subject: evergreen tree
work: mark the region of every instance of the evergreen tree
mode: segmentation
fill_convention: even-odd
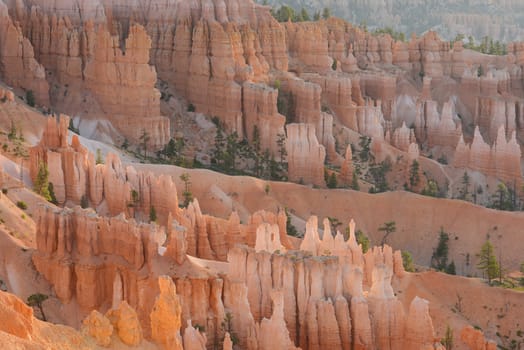
[[[510,191],[504,183],[498,183],[497,189],[495,193],[492,197],[492,203],[491,207],[495,209],[513,211],[515,208],[514,200],[512,191]]]
[[[350,186],[353,190],[358,191],[360,190],[360,186],[358,180],[358,176],[356,172],[353,172],[351,186]]]
[[[500,267],[498,262],[494,253],[494,247],[488,239],[483,245],[479,254],[477,254],[479,261],[477,265],[478,269],[484,272],[488,279],[488,283],[489,283],[500,274]]]
[[[145,129],[143,129],[140,138],[139,138],[141,142],[142,148],[144,151],[144,158],[147,158],[147,154],[148,144],[150,140],[150,136]]]
[[[459,191],[459,199],[466,200],[468,200],[469,190],[470,182],[470,178],[469,174],[465,171],[462,178],[462,187]]]
[[[396,223],[395,221],[392,221],[384,223],[384,225],[378,228],[380,229],[377,230],[384,232],[384,235],[382,239],[381,244],[383,247],[386,243],[387,237],[392,233],[396,232]]]
[[[301,11],[301,17],[303,21],[309,21],[311,20],[309,14],[305,8],[302,8]]]
[[[54,187],[53,183],[49,182],[48,187],[50,198],[50,202],[55,205],[58,205],[58,202],[55,195],[54,191]]]
[[[286,138],[284,134],[278,134],[277,136],[277,140],[278,152],[280,156],[280,164],[282,168],[284,168],[284,164],[286,161],[287,154],[286,143]]]
[[[8,136],[8,140],[12,141],[16,139],[17,135],[17,129],[15,125],[14,121],[11,121],[10,132],[9,130]]]
[[[444,271],[447,267],[448,256],[449,248],[449,234],[444,231],[441,226],[439,236],[439,240],[436,248],[433,253],[431,260],[431,266],[435,268],[440,271]]]
[[[157,215],[156,210],[154,206],[152,206],[150,207],[149,218],[150,222],[156,222],[157,219]]]
[[[369,250],[370,246],[370,242],[369,238],[363,231],[359,229],[355,233],[357,243],[362,246],[362,252],[365,253]]]
[[[327,187],[332,189],[337,187],[337,178],[335,172],[332,172],[329,176],[327,182]]]
[[[322,12],[322,18],[326,20],[331,17],[331,10],[329,8],[325,7]]]
[[[295,21],[296,19],[296,15],[294,9],[288,6],[284,5],[282,5],[276,12],[272,11],[273,16],[277,21],[282,22]]]
[[[299,234],[296,228],[291,222],[291,216],[287,208],[285,208],[286,220],[286,229],[287,235],[289,235],[295,237],[299,237]]]
[[[404,270],[408,272],[413,272],[415,271],[412,254],[410,252],[406,251],[402,251],[401,253],[402,257]]]
[[[35,98],[34,94],[32,90],[28,90],[26,93],[26,101],[29,106],[34,107],[35,105]]]
[[[454,261],[451,261],[451,262],[447,267],[445,272],[448,274],[452,275],[456,275],[456,267]]]
[[[370,150],[371,138],[366,136],[360,136],[359,143],[360,150],[359,155],[359,157],[362,162],[366,162],[370,160]]]
[[[44,294],[38,293],[37,294],[33,294],[28,297],[27,300],[27,304],[32,307],[37,307],[42,315],[42,319],[43,321],[47,321],[42,305],[44,301],[48,299],[48,296]]]
[[[34,185],[34,191],[40,195],[48,201],[52,200],[51,196],[49,192],[49,181],[48,183],[49,175],[49,171],[45,162],[40,162],[39,168],[36,179]]]
[[[222,167],[224,164],[224,159],[226,147],[226,140],[223,133],[223,129],[221,124],[219,123],[217,127],[215,138],[215,142],[214,159],[218,167]]]
[[[411,190],[418,185],[420,181],[419,168],[419,163],[417,160],[413,160],[412,164],[410,168],[410,178],[409,176],[410,188]]]
[[[191,184],[190,177],[188,173],[185,173],[180,176],[180,178],[184,183],[184,190],[183,194],[184,200],[183,207],[187,207],[191,202],[193,199],[193,195],[190,189]]]
[[[226,137],[226,151],[224,155],[224,166],[225,170],[230,172],[235,170],[236,166],[236,162],[238,153],[238,135],[236,131]]]

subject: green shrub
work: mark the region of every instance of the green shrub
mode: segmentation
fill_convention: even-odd
[[[23,210],[26,210],[28,208],[27,204],[23,201],[19,201],[16,203],[17,207],[18,207]]]

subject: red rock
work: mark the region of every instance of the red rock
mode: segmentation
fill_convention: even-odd
[[[288,140],[286,145],[288,156],[288,177],[290,181],[299,182],[307,184],[313,184],[321,187],[325,186],[323,170],[324,170],[324,161],[326,154],[324,146],[320,145],[315,134],[315,128],[308,124],[288,124],[287,129]]]

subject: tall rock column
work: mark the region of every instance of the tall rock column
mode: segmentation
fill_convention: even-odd
[[[315,134],[315,128],[309,124],[289,124],[287,127],[288,138],[287,142],[288,164],[288,177],[290,181],[307,184],[311,184],[322,187],[325,187],[324,174],[324,161],[326,156],[326,152],[324,146],[320,145]]]
[[[151,316],[151,320],[152,340],[156,342],[162,346],[164,350],[183,350],[182,339],[180,334],[181,322],[181,307],[179,298],[176,293],[176,287],[170,277],[166,276],[161,276],[158,281],[160,289],[160,293],[155,302]]]

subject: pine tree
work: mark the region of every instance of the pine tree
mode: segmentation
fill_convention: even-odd
[[[332,172],[329,176],[327,182],[327,187],[333,189],[337,187],[337,178],[335,172]]]
[[[404,270],[408,272],[413,272],[415,271],[412,254],[410,252],[406,251],[402,251],[401,253],[402,257]]]
[[[462,179],[462,187],[459,192],[459,199],[466,200],[468,200],[469,191],[470,181],[470,177],[468,173],[466,172],[464,172]]]
[[[48,187],[50,198],[51,198],[50,201],[52,204],[58,205],[58,202],[55,195],[54,191],[54,187],[53,183],[49,182]]]
[[[157,219],[157,215],[156,210],[154,206],[152,206],[151,205],[150,210],[149,216],[150,222],[156,222]]]
[[[431,260],[431,266],[439,270],[439,271],[443,271],[447,268],[448,254],[449,248],[448,244],[449,240],[449,234],[444,231],[441,226],[439,236],[439,241],[437,247],[434,251]]]
[[[360,190],[360,186],[358,180],[358,176],[356,172],[353,172],[351,186],[350,186],[353,190],[358,191]]]
[[[489,283],[500,274],[500,267],[495,255],[493,246],[489,240],[482,245],[480,253],[476,255],[479,257],[479,261],[477,265],[477,268],[485,273],[488,279],[488,283]]]
[[[379,231],[385,232],[381,242],[381,245],[384,246],[386,242],[388,236],[392,233],[396,232],[396,223],[395,221],[391,221],[390,222],[386,222],[383,226],[379,227]]]
[[[144,150],[144,158],[147,158],[147,154],[148,144],[150,140],[150,137],[148,132],[144,129],[143,128],[140,138],[139,138],[141,142],[143,150]]]
[[[29,306],[36,307],[39,309],[42,316],[42,321],[47,321],[42,305],[43,302],[48,299],[48,296],[44,294],[38,293],[37,294],[33,294],[28,297],[27,299],[27,303]]]
[[[448,274],[452,275],[456,275],[456,267],[454,261],[451,261],[451,262],[447,267],[445,272]]]
[[[40,162],[39,168],[37,176],[34,185],[34,191],[43,197],[48,201],[52,200],[49,190],[49,171],[45,162]]]
[[[224,159],[226,144],[226,140],[223,133],[222,126],[219,122],[217,129],[215,137],[215,148],[213,156],[216,163],[218,167],[221,167],[224,163]]]
[[[326,20],[331,17],[331,10],[329,8],[325,7],[323,10],[322,14],[322,18]]]
[[[357,243],[362,246],[362,252],[365,253],[369,250],[370,246],[370,242],[369,238],[363,231],[359,229],[355,233]]]
[[[278,134],[277,136],[277,140],[278,152],[280,156],[280,164],[282,168],[284,168],[284,164],[286,160],[287,153],[286,144],[286,136],[283,134]]]
[[[26,93],[26,101],[29,106],[34,107],[35,105],[35,98],[34,94],[32,90],[28,90]]]
[[[419,162],[416,160],[415,159],[412,163],[410,170],[410,178],[409,176],[410,188],[411,190],[418,185],[420,181],[419,168]]]
[[[191,182],[190,181],[190,175],[187,173],[185,173],[180,176],[180,178],[184,183],[184,190],[183,194],[184,200],[183,207],[187,207],[191,202],[193,199],[193,195],[190,189]]]
[[[305,8],[302,8],[301,11],[301,16],[303,21],[309,21],[311,20],[309,14]]]
[[[295,237],[299,237],[299,233],[296,228],[292,223],[291,220],[291,216],[287,208],[285,208],[286,220],[286,234]]]

